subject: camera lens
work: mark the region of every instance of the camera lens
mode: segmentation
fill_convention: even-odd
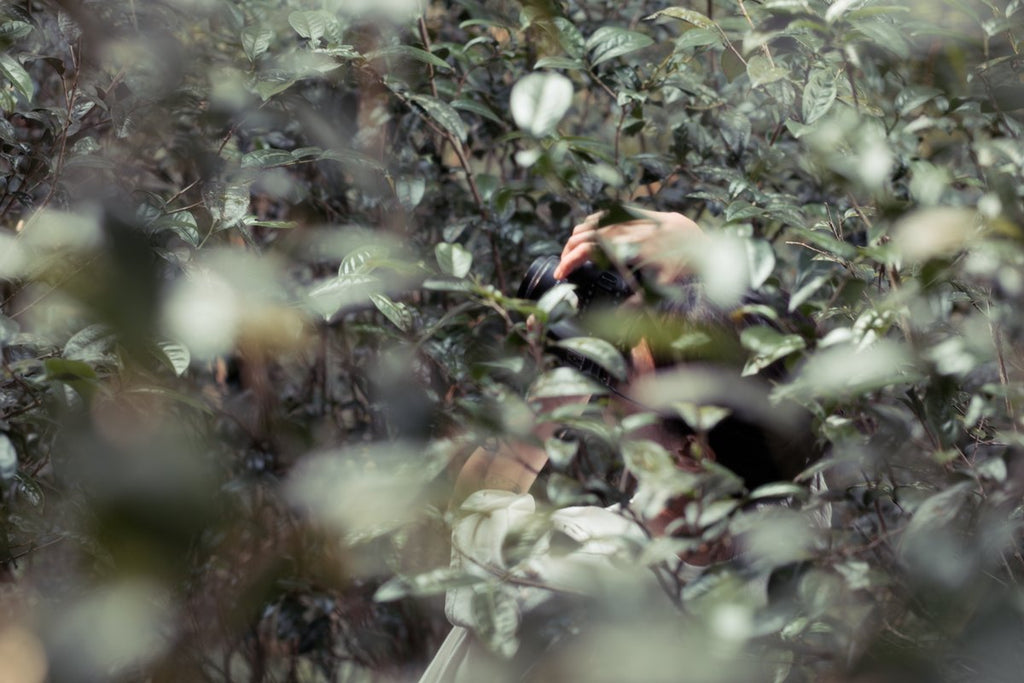
[[[518,298],[533,300],[539,300],[542,295],[556,285],[560,281],[554,278],[553,273],[557,267],[560,260],[558,256],[550,255],[538,257],[534,260],[520,284],[517,294]]]

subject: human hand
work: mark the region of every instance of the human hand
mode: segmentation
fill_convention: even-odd
[[[590,259],[602,242],[612,245],[636,245],[637,251],[634,266],[653,266],[660,281],[670,282],[679,278],[687,272],[685,260],[680,252],[680,247],[697,240],[706,239],[706,235],[694,221],[679,213],[633,209],[639,217],[634,220],[599,227],[603,213],[592,214],[575,227],[561,254],[560,262],[553,274],[556,279],[563,279]]]

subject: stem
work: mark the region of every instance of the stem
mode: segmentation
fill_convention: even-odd
[[[744,0],[737,0],[741,11],[744,17],[752,29],[756,30],[756,27],[749,14],[745,6]],[[775,63],[766,42],[761,45],[762,51],[772,67],[775,67]]]
[[[70,91],[64,77],[61,78],[61,83],[64,93],[66,109],[65,114],[65,120],[61,134],[57,157],[50,185],[47,194],[36,209],[42,209],[51,201],[56,191],[65,162],[67,142],[74,112],[74,103],[77,98],[78,86],[80,73],[74,47],[70,51],[72,63],[75,69],[71,84]],[[78,49],[81,50],[81,42],[79,41]]]

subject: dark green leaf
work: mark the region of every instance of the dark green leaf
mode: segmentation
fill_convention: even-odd
[[[504,126],[505,122],[490,108],[485,105],[470,99],[461,98],[452,101],[451,106],[458,110],[467,111],[488,119],[500,125]]]
[[[14,20],[0,22],[0,41],[13,41],[18,40],[27,36],[32,32],[33,28],[31,24],[27,22]]]
[[[34,94],[34,85],[31,77],[22,65],[12,56],[6,53],[0,52],[0,72],[26,100],[31,101]]]
[[[468,136],[468,131],[464,122],[458,113],[451,105],[436,98],[425,95],[412,95],[410,99],[425,110],[428,116],[456,139],[464,143]]]

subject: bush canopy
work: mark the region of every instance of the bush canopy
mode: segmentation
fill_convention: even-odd
[[[575,505],[633,505],[620,483],[640,481],[651,514],[684,495],[672,535],[634,541],[627,569],[661,584],[645,594],[595,591],[583,609],[571,600],[531,628],[560,643],[536,658],[531,680],[644,681],[1018,681],[1024,661],[1021,533],[1024,300],[1024,3],[1019,0],[582,0],[13,0],[0,3],[0,645],[4,681],[415,681],[445,634],[443,591],[473,583],[475,634],[511,662],[521,638],[507,576],[448,568],[453,477],[474,446],[524,435],[541,418],[568,421],[589,446],[549,442],[550,460],[533,491],[544,511]],[[648,389],[702,434],[737,405],[757,405],[766,424],[798,411],[810,424],[805,446],[823,455],[779,480],[753,488],[710,458],[698,472],[679,472],[666,450],[633,436],[646,417],[609,424],[596,412],[540,415],[528,397],[569,395],[588,379],[563,366],[544,329],[574,313],[565,298],[517,299],[516,287],[535,257],[559,252],[574,225],[593,212],[628,218],[637,207],[686,214],[709,234],[705,249],[684,251],[708,296],[730,321],[747,320],[731,345],[697,324],[646,329],[659,348],[718,363],[699,372],[684,364]],[[743,555],[688,576],[678,558],[693,549],[742,538]],[[561,343],[615,375],[626,366],[621,350],[598,334]],[[537,541],[527,528],[505,547],[510,567]],[[647,301],[671,305],[679,289],[647,290]],[[623,266],[631,255],[608,250],[604,265]],[[654,260],[671,267],[682,255],[669,249]]]

